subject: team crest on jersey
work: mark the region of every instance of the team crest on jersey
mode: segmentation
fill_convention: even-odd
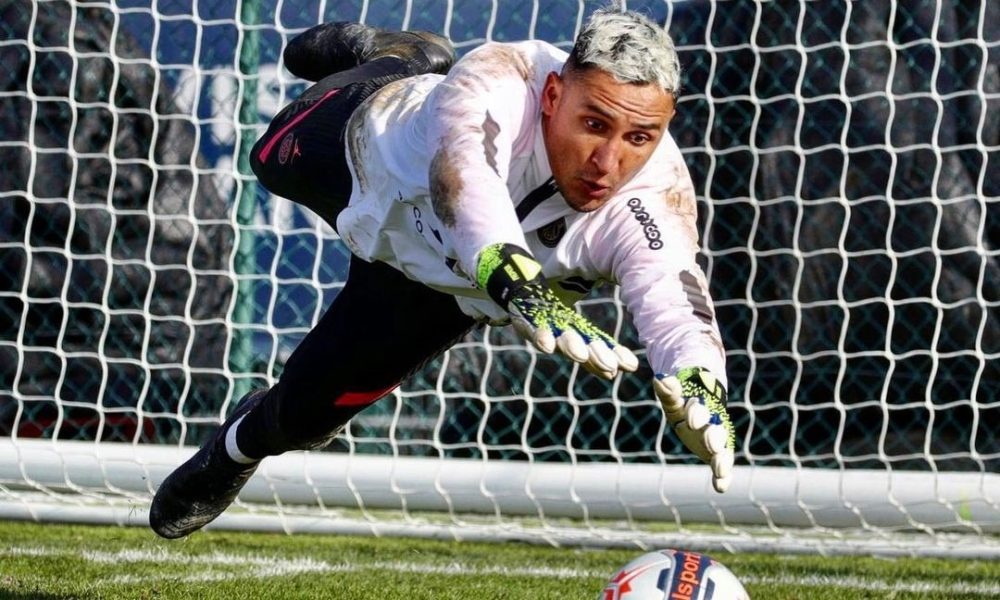
[[[537,232],[538,237],[543,246],[550,248],[556,247],[566,232],[567,227],[565,218],[561,218],[540,228]]]

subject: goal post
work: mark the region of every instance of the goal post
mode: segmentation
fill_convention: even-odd
[[[556,357],[540,355],[503,327],[473,333],[357,418],[328,450],[267,459],[219,527],[529,541],[560,544],[1000,558],[1000,270],[1000,41],[1000,4],[986,0],[923,2],[673,0],[623,3],[667,25],[680,52],[685,82],[671,129],[689,163],[698,194],[701,249],[727,351],[731,409],[738,432],[738,473],[729,493],[714,494],[707,469],[669,431],[651,389],[649,368],[607,383]],[[274,384],[288,355],[344,284],[349,253],[333,231],[309,213],[253,184],[245,154],[273,114],[306,86],[282,69],[280,53],[294,35],[323,20],[356,20],[388,28],[427,29],[450,37],[461,55],[488,40],[545,39],[566,49],[596,3],[573,0],[466,1],[376,0],[194,2],[13,0],[0,4],[0,99],[10,109],[0,116],[0,479],[0,518],[141,524],[158,482],[212,432],[247,388]],[[638,337],[613,289],[605,286],[583,301],[579,308],[634,348]]]
[[[864,552],[886,556],[955,556],[987,558],[999,555],[993,543],[964,541],[960,548],[953,547],[956,538],[1000,534],[1000,511],[986,499],[1000,496],[1000,478],[971,473],[941,473],[933,476],[911,471],[803,469],[739,466],[730,493],[713,497],[703,466],[596,462],[576,465],[503,460],[387,456],[314,452],[288,454],[269,459],[240,494],[240,503],[209,527],[297,532],[389,534],[469,540],[513,540],[567,544],[653,547],[675,543],[694,548],[836,554]],[[148,496],[179,462],[188,458],[196,449],[163,446],[24,440],[0,443],[0,480],[19,480],[35,489],[22,499],[0,499],[0,518],[146,525]],[[724,523],[743,532],[698,530],[705,523]],[[935,538],[902,533],[916,529],[935,530]],[[118,498],[106,501],[110,489]]]

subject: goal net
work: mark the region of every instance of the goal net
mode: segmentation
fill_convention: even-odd
[[[724,337],[739,450],[735,482],[725,496],[711,492],[709,474],[665,426],[646,368],[610,383],[529,348],[505,328],[474,333],[357,418],[327,450],[268,459],[234,506],[213,526],[642,547],[1000,557],[1000,80],[1000,5],[990,0],[920,2],[675,0],[626,3],[667,25],[679,48],[685,85],[671,129],[686,157],[698,191],[701,252]],[[277,110],[306,87],[282,69],[280,53],[292,37],[318,22],[347,19],[395,29],[426,29],[449,36],[461,55],[488,40],[545,39],[567,50],[585,17],[603,3],[575,0],[462,1],[392,0],[103,1],[1,0],[0,9],[0,439],[0,518],[145,524],[147,505],[159,482],[204,440],[247,390],[275,383],[289,354],[342,287],[349,254],[336,235],[313,215],[260,189],[248,170],[247,150]],[[612,287],[591,294],[579,307],[634,348],[638,338]]]

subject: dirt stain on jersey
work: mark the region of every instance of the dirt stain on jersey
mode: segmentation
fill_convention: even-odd
[[[668,209],[678,214],[686,216],[693,216],[696,212],[696,207],[693,184],[685,167],[675,164],[673,173],[675,182],[665,193],[665,200]]]
[[[692,244],[697,243],[697,229],[696,225],[697,213],[697,207],[693,183],[685,166],[681,164],[674,164],[673,169],[674,183],[662,194],[667,210],[681,218],[675,221],[686,243]]]
[[[389,83],[362,102],[350,117],[346,130],[347,144],[359,188],[363,192],[367,191],[369,179],[364,159],[367,153],[370,140],[370,131],[367,125],[369,116],[373,113],[379,113],[385,110],[392,102],[395,96],[405,91],[405,85],[404,80]],[[388,120],[394,120],[391,115]]]
[[[357,182],[362,193],[368,190],[368,180],[366,171],[362,156],[366,153],[369,140],[368,137],[368,131],[365,125],[366,115],[361,114],[360,110],[354,113],[349,120],[346,132],[350,157],[354,170]]]
[[[483,47],[481,51],[464,59],[476,65],[475,71],[480,73],[488,79],[505,76],[512,71],[525,81],[532,81],[535,75],[533,67],[524,54],[520,51],[508,45],[495,44]]]
[[[464,81],[472,89],[497,79],[509,77],[512,72],[525,81],[534,80],[534,69],[524,53],[508,45],[498,44],[489,44],[461,60],[468,73],[455,75],[453,83],[461,87]],[[456,220],[456,207],[463,190],[463,183],[459,169],[455,166],[454,153],[457,148],[450,148],[447,140],[442,140],[442,146],[434,155],[429,168],[430,190],[433,209],[440,222],[447,227],[454,227]],[[483,136],[484,159],[498,176],[500,171],[496,156],[496,139],[501,129],[493,116],[487,113],[479,128]],[[439,108],[445,118],[454,118],[460,121],[463,115],[456,113],[457,108],[444,106]]]
[[[672,190],[665,193],[665,196],[667,207],[671,210],[678,213],[682,212],[682,207],[684,203],[684,199],[682,195],[679,191]]]
[[[436,152],[431,162],[429,171],[430,179],[430,192],[434,213],[445,227],[454,227],[456,223],[456,207],[463,188],[463,184],[460,173],[448,149],[445,145]]]

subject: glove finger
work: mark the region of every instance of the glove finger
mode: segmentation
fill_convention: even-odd
[[[654,379],[654,390],[669,418],[684,408],[682,390],[679,382],[676,377],[666,377],[659,373]]]
[[[617,355],[613,352],[603,340],[593,340],[588,346],[588,350],[589,354],[588,363],[593,364],[602,372],[611,372],[613,377],[617,372],[619,367]]]
[[[614,378],[617,374],[616,372],[602,371],[597,365],[590,361],[583,363],[584,368],[589,372],[597,376],[610,380]]]
[[[711,413],[705,405],[700,403],[698,398],[690,398],[686,405],[686,422],[689,428],[696,431],[701,430],[709,424],[711,417]]]
[[[729,438],[727,431],[722,425],[709,425],[704,432],[704,443],[709,452],[713,454],[718,454],[726,450]]]
[[[707,463],[711,461],[712,455],[704,445],[703,436],[701,432],[691,430],[685,421],[681,420],[674,428],[675,432],[687,449],[697,456],[703,461]]]
[[[728,488],[731,483],[734,469],[735,456],[733,451],[729,449],[725,449],[713,456],[710,462],[713,474],[713,485],[717,492],[724,493]]]
[[[588,361],[590,354],[587,345],[579,334],[573,330],[567,330],[562,332],[559,336],[555,338],[555,345],[560,352],[572,360],[579,363],[584,363]]]
[[[732,482],[732,477],[728,476],[723,478],[713,477],[713,486],[716,492],[721,494],[726,492],[729,488]]]
[[[536,328],[530,325],[526,320],[520,318],[516,318],[511,320],[517,332],[537,349],[542,352],[549,354],[555,351],[556,347],[556,342],[551,329],[546,327],[542,328]]]
[[[618,344],[614,344],[613,351],[617,358],[619,367],[621,370],[629,372],[636,372],[639,366],[639,360],[633,352],[626,347]]]

